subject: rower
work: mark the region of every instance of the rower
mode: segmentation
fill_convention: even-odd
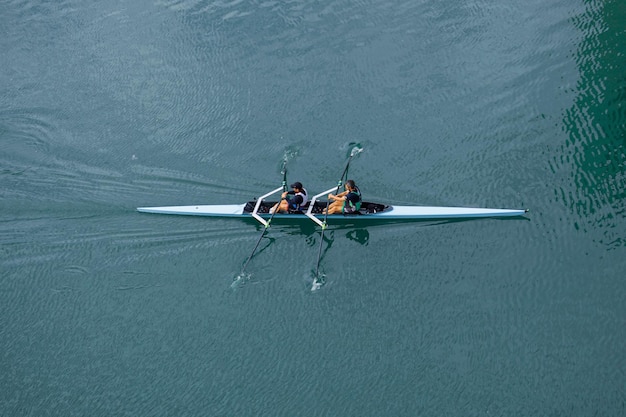
[[[335,195],[330,193],[328,196],[329,200],[333,200],[333,203],[330,204],[328,208],[328,214],[358,214],[360,209],[362,200],[360,191],[353,180],[347,180],[345,184],[346,191]]]
[[[303,186],[301,182],[296,182],[290,185],[292,191],[283,192],[281,201],[275,205],[270,210],[271,214],[275,212],[278,206],[278,213],[300,212],[305,208],[308,202],[308,197],[306,189]],[[294,197],[287,197],[292,196]]]

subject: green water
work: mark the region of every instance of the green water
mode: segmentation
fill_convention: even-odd
[[[328,3],[175,1],[36,2],[16,0],[3,3],[0,26],[0,415],[358,416],[625,415],[625,395],[626,144],[624,7],[617,1],[493,3],[338,1]],[[421,222],[331,227],[325,231],[320,265],[325,285],[311,292],[321,235],[313,223],[273,224],[241,278],[240,273],[263,229],[249,221],[140,214],[137,206],[241,203],[281,186],[281,159],[289,154],[288,181],[301,181],[312,194],[335,186],[354,142],[364,149],[349,166],[366,199],[390,203],[531,209],[524,219]]]

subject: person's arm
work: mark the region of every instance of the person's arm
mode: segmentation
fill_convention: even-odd
[[[329,194],[328,198],[335,200],[345,200],[345,197],[348,193],[348,191],[344,191],[344,192],[337,194],[338,195]]]

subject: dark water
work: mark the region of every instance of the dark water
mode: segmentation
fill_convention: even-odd
[[[78,415],[335,416],[497,415],[620,416],[626,415],[626,273],[626,76],[625,9],[619,1],[488,2],[278,1],[11,1],[0,4],[0,414],[10,416]],[[281,185],[280,162],[288,154],[289,181],[300,180],[314,193],[334,186],[353,142],[364,149],[349,167],[367,198],[402,204],[530,208],[528,219],[409,223],[328,228],[321,266],[326,280],[320,291],[310,292],[321,236],[312,225],[273,225],[241,280],[234,282],[262,230],[254,223],[236,220],[160,216],[135,213],[135,206],[240,203]]]

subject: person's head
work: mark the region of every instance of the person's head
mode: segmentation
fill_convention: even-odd
[[[354,190],[356,187],[356,185],[354,181],[352,180],[347,180],[345,184],[346,188],[348,188],[350,190]]]
[[[303,186],[301,182],[295,182],[289,186],[296,191],[301,191],[303,190]]]

